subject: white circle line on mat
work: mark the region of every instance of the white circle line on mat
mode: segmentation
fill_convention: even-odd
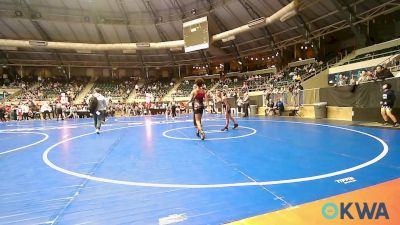
[[[62,168],[56,165],[49,160],[48,157],[49,152],[57,146],[63,143],[79,138],[90,135],[95,133],[88,133],[73,137],[59,142],[51,146],[45,150],[42,156],[43,161],[50,167],[62,173],[73,176],[94,181],[114,184],[123,185],[144,187],[167,188],[187,188],[191,189],[214,188],[239,187],[246,186],[255,186],[272,185],[294,183],[303,182],[322,179],[336,176],[362,169],[375,163],[385,157],[389,150],[388,144],[381,139],[373,135],[360,131],[348,128],[329,125],[309,123],[286,121],[260,120],[254,120],[259,121],[290,123],[293,123],[311,125],[329,127],[353,132],[361,134],[372,138],[380,142],[383,147],[382,152],[374,158],[368,161],[353,167],[329,173],[318,175],[292,179],[278,180],[255,182],[222,183],[216,184],[185,184],[163,183],[136,182],[130,181],[112,179],[93,176],[79,173]],[[123,127],[106,130],[102,132],[107,132],[115,130],[130,128],[131,127]]]
[[[1,155],[17,151],[33,146],[41,143],[47,140],[49,137],[48,135],[44,133],[34,132],[25,132],[27,131],[21,132],[17,132],[1,131],[0,133],[4,133],[21,134],[39,134],[45,137],[40,140],[31,144],[30,144],[16,148],[9,150],[1,152],[0,151],[0,155]]]
[[[241,138],[249,136],[254,135],[257,131],[253,128],[242,126],[241,126],[237,129],[241,129],[244,128],[248,130],[250,130],[253,132],[246,134],[237,136],[233,136],[214,138],[206,138],[207,141],[216,140],[221,140],[234,139]],[[171,129],[163,132],[163,134],[162,134],[164,137],[179,140],[188,140],[193,141],[191,140],[200,141],[202,140],[199,138],[192,138],[180,137],[176,137],[168,135],[168,133],[176,130],[191,129],[189,128],[194,129],[193,125],[189,127],[183,127]],[[219,126],[217,127],[222,127],[225,125],[209,125],[203,127],[212,127]],[[204,132],[207,134],[207,131]],[[215,133],[214,131],[211,133]]]

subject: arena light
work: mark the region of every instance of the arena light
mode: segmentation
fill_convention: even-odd
[[[16,51],[17,49],[17,47],[2,46],[1,45],[0,50],[9,51]]]
[[[18,10],[15,11],[15,16],[18,17],[22,17],[23,15],[22,11]]]
[[[235,40],[235,36],[230,36],[227,38],[223,38],[222,41],[223,43]]]
[[[47,41],[30,40],[29,40],[29,45],[37,47],[43,47],[48,45]]]
[[[138,42],[140,43],[136,43],[136,46],[139,48],[146,48],[150,47],[150,43],[146,42]]]
[[[127,49],[122,51],[124,55],[125,54],[135,54],[136,52],[136,50],[132,49]]]
[[[247,25],[249,26],[247,27],[252,27],[261,25],[265,23],[266,18],[264,17],[260,17],[260,18],[250,21],[249,21]]]
[[[182,48],[180,47],[176,47],[174,48],[170,48],[170,51],[175,52],[176,52],[182,51]]]
[[[81,49],[83,50],[76,50],[77,53],[85,54],[89,54],[92,53],[91,50],[85,50]]]
[[[35,15],[34,13],[32,17],[35,19],[39,19],[43,16],[42,15],[40,12],[36,12]]]
[[[290,19],[296,15],[298,13],[294,10],[291,11],[282,16],[280,19],[281,22],[284,22]]]
[[[88,16],[84,16],[84,22],[90,22],[90,17]]]

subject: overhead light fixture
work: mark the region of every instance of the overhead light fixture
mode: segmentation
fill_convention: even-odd
[[[285,22],[287,20],[291,18],[297,14],[296,10],[293,10],[289,12],[282,16],[280,19],[281,22]]]
[[[18,17],[22,17],[23,15],[22,11],[18,10],[15,11],[15,16]]]
[[[261,17],[259,18],[248,22],[248,26],[251,27],[257,26],[263,24],[265,24],[265,19],[266,21],[265,17]]]
[[[180,47],[173,47],[175,48],[170,48],[170,52],[171,51],[175,52],[182,51],[182,48]]]
[[[85,54],[90,54],[91,52],[91,50],[79,49],[75,51],[78,53]]]
[[[242,65],[242,62],[240,61],[238,61],[238,64]]]
[[[41,13],[39,12],[35,12],[37,13],[34,13],[32,17],[35,19],[38,19],[42,17]]]
[[[90,17],[88,16],[84,16],[84,22],[90,22]]]
[[[136,43],[136,46],[139,48],[145,48],[150,47],[150,43],[146,42],[138,42],[140,43]]]
[[[4,46],[0,46],[0,50],[9,51],[17,51],[17,47]]]
[[[230,36],[226,38],[223,38],[222,41],[224,44],[226,42],[235,40],[235,36]]]
[[[29,45],[33,46],[42,47],[46,46],[49,44],[45,41],[31,40],[29,41]]]
[[[135,54],[136,52],[136,50],[134,49],[126,49],[122,51],[124,54]]]

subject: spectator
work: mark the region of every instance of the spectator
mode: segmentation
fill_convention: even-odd
[[[386,78],[394,77],[390,70],[386,68],[381,65],[378,65],[376,68],[376,74],[375,72],[376,79],[383,80],[388,79]]]
[[[356,83],[357,84],[361,84],[369,81],[370,80],[366,71],[364,69],[361,73],[360,77],[359,78]]]
[[[47,115],[50,120],[51,118],[50,116],[51,108],[48,104],[47,102],[44,102],[40,109],[40,111],[42,114],[44,120],[47,120]]]
[[[249,115],[248,111],[249,105],[250,103],[249,94],[246,90],[246,92],[244,92],[243,97],[243,103],[244,117],[248,117]]]
[[[339,79],[337,83],[337,86],[343,86],[347,85],[347,77],[345,75],[341,74],[339,75]]]
[[[275,106],[275,110],[276,110],[279,116],[281,116],[285,109],[284,110],[284,105],[281,99],[279,99]]]
[[[265,110],[265,116],[269,116],[272,111],[272,115],[275,115],[275,105],[273,101],[273,99],[269,99],[267,105],[266,109]]]

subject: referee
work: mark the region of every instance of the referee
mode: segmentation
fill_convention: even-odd
[[[391,84],[387,83],[382,86],[382,90],[383,89],[381,104],[381,114],[385,122],[384,121],[384,126],[388,126],[389,124],[388,119],[390,118],[394,123],[393,127],[397,127],[399,126],[398,122],[396,118],[392,113],[392,111],[396,98],[395,94],[393,90],[391,90]]]
[[[90,110],[93,115],[94,121],[94,125],[96,129],[96,133],[99,134],[100,132],[101,125],[105,118],[106,111],[107,107],[107,101],[105,97],[99,93],[101,89],[95,88],[93,92],[93,94],[91,98],[89,98],[89,104],[91,109]]]

